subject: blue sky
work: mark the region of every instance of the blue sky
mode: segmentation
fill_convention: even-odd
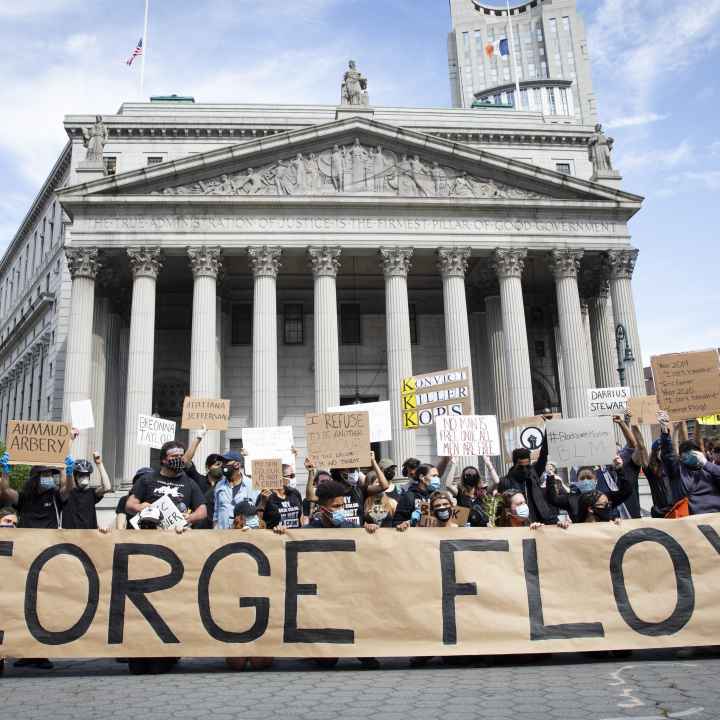
[[[641,249],[634,285],[645,361],[652,354],[720,345],[716,319],[720,273],[716,209],[720,199],[720,85],[716,79],[720,56],[720,0],[669,2],[662,0],[577,0],[588,29],[600,118],[616,140],[615,163],[624,175],[624,189],[646,196],[645,207],[632,223],[633,243]],[[369,78],[372,104],[400,106],[449,106],[446,41],[450,9],[444,0],[152,0],[145,94],[193,94],[198,101],[337,103],[340,73],[351,56]],[[64,113],[113,113],[123,101],[138,99],[138,71],[122,65],[142,31],[143,0],[0,0],[0,37],[6,50],[0,58],[0,247],[5,248],[66,139],[61,125]]]

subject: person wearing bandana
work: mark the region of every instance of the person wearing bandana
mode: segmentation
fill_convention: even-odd
[[[139,476],[126,502],[127,510],[134,513],[140,512],[165,494],[178,508],[190,525],[203,522],[207,516],[205,499],[197,483],[184,472],[185,461],[183,456],[185,452],[184,446],[176,441],[169,441],[163,445],[160,451],[160,469],[152,473]]]

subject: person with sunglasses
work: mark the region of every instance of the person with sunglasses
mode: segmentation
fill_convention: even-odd
[[[303,504],[301,495],[296,488],[297,482],[294,467],[289,464],[282,464],[282,486],[276,490],[263,489],[257,499],[257,505],[258,513],[268,529],[272,529],[281,526],[287,529],[296,529],[301,527],[303,523]]]

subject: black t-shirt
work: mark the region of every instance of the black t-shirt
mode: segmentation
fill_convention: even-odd
[[[54,489],[41,493],[28,492],[20,490],[17,506],[19,517],[19,527],[23,528],[46,529],[58,529],[63,506],[63,502],[58,490]]]
[[[357,527],[364,525],[364,514],[365,494],[361,489],[356,486],[347,485],[346,494],[344,498],[344,508],[347,520],[354,526]]]
[[[267,528],[271,529],[281,524],[288,528],[300,528],[300,520],[303,504],[300,493],[295,488],[286,488],[286,496],[283,500],[275,492],[268,498],[265,507],[263,518]],[[260,495],[257,500],[260,501],[261,497]]]
[[[116,515],[123,514],[126,516],[126,529],[134,530],[133,526],[130,524],[130,520],[136,515],[136,513],[129,511],[126,507],[128,495],[123,495],[118,501],[115,511]]]
[[[196,482],[189,477],[183,472],[173,478],[165,477],[158,472],[140,476],[133,487],[132,493],[139,501],[153,503],[164,495],[170,498],[182,513],[189,509],[193,511],[205,503],[205,499]]]
[[[78,488],[73,488],[64,504],[62,512],[62,525],[63,529],[97,529],[97,519],[95,505],[100,499],[94,489],[89,487],[84,489]]]

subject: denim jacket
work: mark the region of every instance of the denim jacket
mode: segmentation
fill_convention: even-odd
[[[215,486],[214,491],[214,503],[213,524],[218,529],[231,529],[233,525],[235,505],[245,500],[256,501],[249,482],[245,477],[240,485],[240,488],[233,498],[233,487],[226,478],[222,478]]]

